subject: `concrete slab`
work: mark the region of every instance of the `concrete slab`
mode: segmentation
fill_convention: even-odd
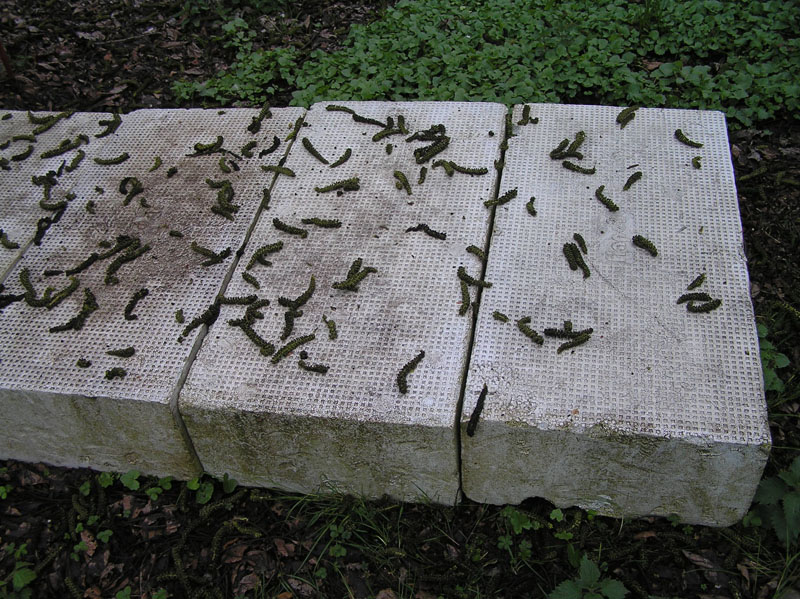
[[[253,332],[278,348],[288,341],[310,335],[316,336],[276,364],[248,339],[242,327],[228,326],[228,320],[242,319],[247,307],[226,305],[197,356],[180,395],[180,410],[205,469],[218,476],[227,472],[242,483],[311,492],[329,485],[373,498],[385,494],[400,499],[454,503],[458,496],[457,412],[471,329],[471,317],[458,314],[461,300],[459,266],[478,277],[482,262],[465,250],[470,245],[485,246],[489,213],[481,203],[492,193],[505,108],[501,105],[472,103],[345,103],[360,116],[385,122],[402,114],[411,134],[443,123],[450,146],[425,164],[429,170],[424,184],[417,184],[420,168],[412,151],[432,145],[430,141],[407,142],[408,134],[396,134],[372,141],[382,127],[354,120],[349,112],[325,110],[328,103],[313,105],[286,164],[297,176],[279,175],[268,212],[263,213],[225,295],[242,296],[253,293],[272,302],[252,324]],[[315,288],[286,339],[280,340],[287,308],[278,304],[278,297],[299,298],[314,276]],[[362,268],[376,268],[359,283],[357,293],[332,287],[347,278],[353,262],[363,258]],[[446,174],[444,167],[431,168],[436,158],[488,169],[487,175]],[[249,264],[256,248],[282,241],[282,250],[266,256],[273,265]],[[407,394],[399,392],[397,373],[423,350],[425,355],[407,379]],[[359,190],[316,192],[318,188],[358,176]],[[326,375],[299,369],[301,351],[307,351],[307,363],[330,367]],[[305,238],[276,230],[273,218],[308,231]],[[339,219],[342,228],[324,228],[302,222],[307,218]],[[444,240],[407,229],[422,223],[447,236]],[[396,186],[395,170],[404,172],[412,194]],[[299,142],[305,137],[329,164],[324,164]],[[324,318],[335,321],[338,337],[331,340]],[[242,274],[255,276],[259,289],[243,281]],[[338,167],[332,164],[348,150],[352,156]]]
[[[93,158],[108,139],[94,137],[106,129],[97,122],[112,117],[107,113],[78,113],[69,115],[53,112],[38,112],[31,115],[23,111],[1,111],[0,126],[0,215],[0,228],[5,235],[5,241],[0,244],[0,283],[4,280],[10,269],[36,237],[37,223],[41,218],[52,218],[55,212],[38,206],[43,197],[43,187],[32,185],[30,177],[61,170],[57,185],[52,188],[50,195],[53,203],[61,201],[78,175],[78,168],[68,168],[81,150],[85,156],[78,166]],[[63,140],[69,140],[79,147],[55,156],[42,158],[42,155],[59,147]],[[86,134],[86,139],[79,139],[78,134]],[[52,124],[43,122],[52,117]]]
[[[530,496],[545,497],[560,506],[577,505],[615,516],[676,514],[685,522],[727,526],[741,518],[748,507],[765,464],[770,443],[758,347],[725,121],[721,113],[680,110],[640,109],[623,130],[615,120],[619,107],[533,105],[529,118],[539,117],[538,124],[514,125],[500,190],[519,189],[517,198],[497,208],[486,277],[494,285],[483,293],[461,420],[463,490],[469,498],[480,502],[517,503]],[[594,329],[587,343],[557,353],[564,340],[545,336],[541,346],[527,337],[514,322],[528,316],[527,326],[542,334],[545,328],[565,329],[564,321],[571,321],[574,330]],[[714,311],[694,313],[676,302],[700,273],[706,273],[705,282],[695,290],[723,300]],[[582,159],[569,159],[596,174],[573,172],[548,155],[565,137],[572,141],[583,130]],[[577,232],[585,239],[589,278],[570,268],[562,250]],[[484,385],[488,392],[472,437],[466,431]],[[632,244],[633,235],[643,235],[656,245],[658,256]],[[599,186],[618,207],[613,213],[594,196]],[[692,148],[674,138],[677,128],[704,146]],[[631,175],[639,170],[643,177],[622,190]],[[495,310],[509,316],[506,324],[493,318]],[[536,216],[525,210],[532,195]],[[514,111],[514,123],[522,119],[521,105]],[[699,155],[699,169],[691,161]]]
[[[271,177],[265,176],[254,159],[239,159],[228,153],[193,156],[195,143],[210,144],[224,135],[222,147],[240,155],[243,144],[257,140],[256,152],[269,146],[275,134],[284,137],[303,109],[277,109],[256,135],[246,130],[257,110],[147,110],[124,115],[120,127],[100,142],[92,136],[99,131],[96,115],[75,115],[63,125],[86,127],[53,133],[59,139],[81,132],[90,137],[89,153],[70,179],[63,175],[53,189],[54,200],[75,193],[58,224],[49,231],[38,247],[32,245],[6,279],[6,295],[25,291],[19,275],[26,270],[39,300],[49,285],[60,291],[71,283],[67,273],[44,275],[47,270],[70,271],[92,255],[125,248],[74,273],[78,288],[58,305],[38,308],[21,301],[6,306],[0,315],[0,402],[4,416],[0,422],[0,457],[120,471],[136,468],[147,473],[185,477],[193,476],[200,469],[177,413],[177,392],[203,336],[203,326],[184,332],[184,327],[208,308],[230,275],[236,252],[251,228]],[[55,157],[52,163],[20,162],[13,170],[19,198],[37,197],[42,191],[31,184],[30,177],[60,160]],[[212,212],[219,190],[208,187],[205,179],[230,180],[238,210],[231,220]],[[217,253],[231,250],[215,264],[201,266],[208,258],[191,249],[194,243]],[[221,172],[219,162],[221,157],[235,161],[240,171]],[[60,331],[58,326],[73,323],[82,310],[86,317],[84,326]],[[118,164],[97,164],[92,158],[115,159],[125,153],[130,157]],[[133,347],[133,357],[111,356],[106,352]],[[126,312],[126,307],[142,289],[148,293]],[[132,194],[137,185],[127,177],[136,177],[144,191]],[[179,308],[185,315],[185,324],[175,321]],[[81,369],[78,359],[92,363]],[[284,142],[272,157],[286,150]]]

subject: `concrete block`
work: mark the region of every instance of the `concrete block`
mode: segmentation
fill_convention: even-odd
[[[34,307],[21,300],[5,307],[0,314],[0,457],[120,471],[136,468],[147,473],[191,478],[200,468],[177,412],[177,392],[203,336],[203,326],[184,332],[184,327],[212,304],[231,273],[236,253],[252,227],[269,179],[258,167],[258,159],[240,159],[243,144],[257,140],[256,152],[269,146],[275,134],[283,138],[303,109],[278,109],[255,136],[246,129],[259,110],[146,110],[123,115],[121,126],[111,135],[97,140],[97,115],[74,115],[65,124],[83,123],[84,129],[57,132],[57,139],[85,132],[91,152],[70,177],[60,176],[52,194],[56,200],[74,192],[60,221],[50,229],[39,247],[32,245],[6,278],[6,295],[24,292],[20,276],[24,269],[40,299],[49,285],[59,291],[71,284],[67,273],[45,275],[45,270],[69,271],[93,255],[106,252],[133,239],[139,240],[73,274],[79,287],[55,307]],[[230,220],[211,211],[219,190],[208,187],[206,178],[230,180],[238,210]],[[14,166],[19,197],[38,197],[42,189],[33,187],[29,178],[59,161],[55,158],[52,163],[22,162]],[[212,144],[222,134],[222,148],[231,152],[194,156],[196,143]],[[191,248],[194,243],[223,255],[218,263],[202,266],[209,259]],[[50,329],[69,322],[84,309],[86,317],[83,327],[60,331]],[[99,165],[92,158],[113,159],[125,153],[130,157],[118,164]],[[106,352],[133,347],[133,357],[115,357]],[[143,288],[148,292],[127,312],[129,303]],[[120,255],[130,257],[115,270],[109,268]],[[136,177],[144,191],[131,196],[136,184],[126,177]],[[111,377],[117,367],[125,370],[125,378]],[[179,308],[185,314],[186,324],[175,321]],[[229,173],[221,173],[219,161],[224,156]],[[14,197],[2,195],[3,212]],[[92,363],[86,368],[78,367],[79,358]],[[283,143],[272,156],[280,155],[287,146]],[[86,300],[90,290],[97,308]]]
[[[427,179],[418,185],[420,169],[412,152],[433,142],[407,141],[408,133],[373,139],[383,128],[354,120],[348,112],[326,110],[327,103],[313,105],[285,164],[296,176],[279,175],[268,211],[262,214],[225,295],[236,297],[253,293],[271,303],[252,324],[253,331],[276,348],[302,336],[316,336],[275,364],[239,328],[226,323],[244,317],[246,306],[226,305],[199,352],[180,395],[179,407],[205,469],[219,477],[226,472],[243,483],[309,492],[330,486],[373,498],[386,494],[402,500],[423,499],[452,504],[458,496],[457,415],[463,373],[467,363],[472,318],[459,314],[461,295],[458,267],[478,277],[482,262],[465,250],[470,245],[485,247],[489,213],[482,203],[493,191],[505,108],[501,105],[473,103],[344,103],[363,117],[383,122],[403,115],[410,134],[443,123],[451,140],[448,148],[427,162]],[[314,276],[315,288],[286,339],[281,339],[287,308],[278,304],[278,297],[299,298]],[[357,292],[332,288],[347,278],[353,262],[360,257],[364,267],[377,268],[360,282]],[[437,158],[487,170],[487,175],[447,174],[444,167],[431,168]],[[422,350],[425,355],[408,377],[407,394],[399,392],[397,373]],[[266,257],[273,265],[249,264],[256,249],[280,241],[283,249]],[[317,188],[354,177],[359,179],[358,189],[317,193]],[[303,371],[299,365],[302,350],[308,353],[305,363],[329,366],[327,374]],[[307,230],[306,238],[277,230],[272,219]],[[324,228],[302,222],[309,218],[340,220],[341,228]],[[422,231],[406,231],[422,223],[447,236],[440,240]],[[403,171],[412,194],[396,186],[395,171]],[[329,164],[322,164],[301,142],[305,137]],[[335,321],[338,337],[331,340],[324,318]],[[259,289],[243,281],[242,274],[255,276]],[[352,156],[338,167],[332,165],[348,151]]]
[[[539,122],[514,127],[499,191],[518,189],[518,197],[496,209],[486,279],[494,284],[483,292],[461,419],[463,492],[478,502],[517,503],[530,496],[544,497],[559,506],[577,505],[615,516],[677,515],[685,522],[729,526],[746,512],[765,464],[770,443],[758,346],[732,168],[723,114],[703,111],[640,109],[624,129],[615,120],[619,107],[533,105],[529,116]],[[528,317],[527,326],[542,334],[546,328],[564,329],[570,320],[574,331],[593,328],[590,340],[582,345],[557,353],[564,339],[545,336],[541,346],[522,333],[515,321]],[[701,272],[707,277],[697,290],[723,302],[715,311],[695,313],[677,301]],[[573,172],[548,155],[565,138],[574,141],[579,131],[585,132],[581,158],[568,159],[595,174]],[[570,268],[562,250],[577,232],[585,239],[589,276]],[[484,384],[488,392],[472,437],[466,431]],[[634,235],[643,235],[656,245],[656,257],[631,242]],[[612,212],[594,196],[599,186],[619,208]],[[677,128],[703,147],[689,147],[675,138]],[[635,171],[643,175],[626,190],[622,188]],[[509,323],[494,319],[495,310],[509,316]],[[522,118],[522,106],[515,107],[514,124]],[[525,206],[533,195],[534,217]]]

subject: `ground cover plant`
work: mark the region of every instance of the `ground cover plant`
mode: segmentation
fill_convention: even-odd
[[[320,99],[549,101],[723,109],[727,114],[767,392],[774,447],[750,514],[728,530],[684,525],[669,519],[616,520],[531,499],[518,506],[485,506],[468,502],[456,508],[366,501],[336,493],[303,496],[241,487],[231,478],[182,481],[146,477],[137,472],[103,473],[8,461],[0,463],[0,597],[382,597],[755,597],[789,596],[800,579],[800,465],[798,461],[800,272],[796,256],[800,218],[800,126],[798,122],[798,14],[782,2],[602,2],[542,2],[306,2],[185,0],[130,3],[119,0],[63,3],[8,1],[0,11],[0,37],[9,53],[17,78],[0,80],[0,106],[10,109],[121,109],[206,105],[303,104]]]

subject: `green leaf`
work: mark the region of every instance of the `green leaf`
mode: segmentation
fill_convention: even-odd
[[[623,599],[629,592],[623,584],[619,580],[613,579],[605,579],[600,584],[600,592],[608,599]]]
[[[194,478],[186,482],[186,485],[189,490],[197,490],[200,486],[199,478]]]
[[[574,580],[566,580],[561,583],[548,595],[548,599],[581,599],[582,595],[582,588]]]
[[[119,591],[115,594],[115,599],[130,599],[132,590],[130,586],[126,586],[125,588]]]
[[[100,531],[98,532],[96,536],[101,542],[107,543],[110,538],[113,534],[113,531],[109,529],[104,529],[106,530]]]
[[[563,521],[564,517],[564,515],[561,509],[557,508],[556,508],[551,511],[549,518],[558,522],[559,522]]]
[[[86,480],[88,481],[86,481],[80,485],[79,489],[78,489],[81,495],[86,496],[90,495],[91,489],[91,481]]]
[[[761,480],[753,500],[764,505],[776,505],[788,490],[785,484],[779,479],[774,477]]]
[[[237,486],[238,482],[234,479],[229,477],[225,472],[224,477],[222,482],[223,490],[226,494],[233,492]]]
[[[786,367],[791,363],[788,357],[782,353],[778,353],[774,355],[774,364],[776,368],[784,368]]]
[[[585,588],[590,588],[597,584],[600,578],[600,571],[596,564],[588,558],[586,554],[583,555],[579,568],[579,577],[580,581]]]
[[[131,490],[137,490],[141,487],[138,478],[141,473],[137,470],[133,469],[120,476],[120,480],[125,487]]]
[[[790,542],[794,541],[800,533],[800,492],[793,492],[784,496],[783,501],[783,505],[784,513],[787,529],[788,538]]]
[[[198,504],[206,504],[211,498],[213,494],[213,482],[207,481],[202,483],[197,491],[196,496],[196,500]]]
[[[19,568],[14,571],[12,579],[12,586],[15,591],[19,591],[36,579],[36,574],[33,570],[26,568]]]

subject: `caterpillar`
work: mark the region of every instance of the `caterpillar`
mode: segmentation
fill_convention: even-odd
[[[619,210],[619,207],[611,199],[604,195],[603,191],[605,186],[602,185],[596,189],[595,194],[596,198],[611,212],[615,212]]]
[[[136,307],[138,302],[149,295],[149,290],[146,288],[142,288],[134,293],[130,300],[127,304],[124,309],[124,318],[127,320],[137,320],[138,316],[132,313]]]
[[[302,137],[302,143],[303,147],[314,157],[324,165],[328,165],[329,161],[321,155],[311,142],[307,137]]]
[[[345,163],[350,158],[352,154],[352,150],[348,147],[343,154],[334,162],[330,164],[330,168],[335,168]]]
[[[82,144],[85,137],[81,134],[73,141],[66,139],[61,142],[60,145],[55,148],[43,152],[40,156],[41,159],[46,159],[58,156],[77,148]]]
[[[701,169],[702,165],[701,164],[701,156],[696,156],[691,159],[692,166],[696,169]]]
[[[303,314],[303,310],[298,310],[290,309],[285,312],[284,315],[285,322],[283,331],[280,337],[280,340],[285,341],[289,336],[293,330],[295,318],[300,318]]]
[[[260,210],[269,210],[269,205],[271,198],[271,196],[269,188],[263,188],[262,193],[262,199],[260,205]]]
[[[518,192],[518,188],[513,188],[501,196],[496,198],[496,199],[484,201],[484,206],[488,208],[497,206],[502,205],[509,202],[516,197]]]
[[[488,174],[488,169],[484,167],[479,167],[474,168],[461,166],[456,163],[452,161],[448,161],[448,163],[453,170],[460,173],[474,176],[478,176]]]
[[[575,331],[572,328],[572,323],[569,321],[564,321],[564,329],[550,328],[544,329],[544,336],[567,339],[574,339],[584,334],[592,335],[593,331],[592,327],[583,330]]]
[[[405,232],[410,232],[423,231],[428,235],[434,238],[442,240],[446,240],[446,233],[439,232],[432,229],[426,224],[421,223],[415,226],[407,228]]]
[[[168,234],[172,237],[178,238],[182,238],[185,236],[180,231],[174,230],[170,230]]]
[[[259,153],[259,158],[262,158],[267,155],[272,153],[278,148],[280,144],[280,140],[278,136],[274,136],[271,145],[267,149],[263,150]]]
[[[534,329],[530,328],[529,324],[531,321],[531,317],[523,317],[516,321],[517,327],[524,335],[530,339],[535,343],[539,345],[543,345],[544,341],[543,337],[537,333]]]
[[[251,123],[248,125],[247,129],[250,133],[255,134],[259,132],[262,124],[262,121],[266,118],[271,118],[272,114],[270,110],[268,103],[262,108],[257,116],[252,117]]]
[[[66,111],[53,115],[42,117],[35,116],[28,110],[28,118],[31,123],[40,125],[33,130],[33,135],[38,135],[47,131],[55,125],[59,120],[70,118],[75,111]]]
[[[526,203],[525,208],[526,206],[526,211],[532,216],[536,216],[537,212],[534,206],[535,198],[534,196],[531,196],[528,202]]]
[[[240,152],[244,157],[249,158],[253,158],[254,156],[252,151],[257,145],[257,141],[253,140],[244,145],[240,150]]]
[[[195,241],[193,241],[190,246],[192,250],[209,259],[201,263],[201,266],[206,267],[218,264],[222,262],[231,255],[231,248],[227,246],[222,252],[217,253],[207,248],[201,246]]]
[[[647,251],[654,257],[658,255],[658,252],[656,247],[651,241],[644,237],[640,235],[635,235],[632,239],[633,244]]]
[[[231,168],[227,166],[225,157],[224,156],[219,159],[218,165],[220,169],[223,173],[228,174],[232,172]]]
[[[585,168],[578,165],[567,160],[563,160],[562,165],[563,167],[569,170],[583,174],[591,175],[595,174],[597,168],[593,167],[590,169]]]
[[[275,351],[274,345],[263,339],[252,327],[252,319],[244,318],[246,319],[239,319],[229,320],[228,323],[231,326],[239,327],[245,334],[259,349],[261,355],[266,356],[272,355]]]
[[[120,267],[125,263],[133,261],[151,249],[152,248],[148,245],[141,246],[138,238],[135,243],[123,253],[115,258],[108,267],[104,281],[106,285],[113,285],[118,283],[119,281],[115,274]]]
[[[705,313],[710,312],[714,310],[719,307],[722,303],[722,299],[714,299],[698,305],[697,305],[692,301],[687,302],[687,311],[695,313]]]
[[[304,359],[300,359],[298,363],[299,367],[304,370],[307,371],[322,374],[326,374],[329,370],[329,366],[321,364],[310,364],[306,363]]]
[[[558,347],[557,352],[559,354],[568,349],[576,347],[585,343],[591,338],[591,332],[583,332],[574,338],[562,344]]]
[[[425,351],[421,350],[418,354],[401,368],[396,378],[396,383],[401,394],[407,394],[408,388],[407,377],[418,365],[425,356]]]
[[[621,130],[634,119],[636,115],[635,112],[638,108],[638,106],[633,106],[623,109],[617,116],[615,121],[620,125]]]
[[[5,113],[0,119],[1,120],[8,120],[14,117],[12,113]]]
[[[465,267],[461,266],[458,269],[457,274],[458,278],[465,282],[469,285],[471,285],[483,288],[490,288],[493,284],[490,282],[475,279],[466,273]]]
[[[330,104],[326,106],[326,110],[331,111],[337,111],[349,113],[354,121],[378,126],[382,128],[386,128],[386,124],[376,120],[359,115],[353,110],[343,106]]]
[[[428,168],[424,166],[420,168],[420,170],[418,178],[417,185],[422,185],[424,182],[426,178]]]
[[[92,362],[86,359],[82,358],[81,358],[76,361],[76,366],[80,368],[87,368],[91,366]]]
[[[297,118],[295,122],[292,130],[289,135],[285,139],[286,142],[291,141],[295,139],[300,129],[303,124],[304,117],[302,115]]]
[[[291,177],[296,177],[295,172],[287,167],[276,165],[261,165],[261,169],[267,172],[272,172],[276,173],[280,175],[285,175]]]
[[[469,437],[474,436],[481,413],[483,409],[485,400],[488,391],[486,383],[484,384],[474,408],[471,414],[466,428],[466,432]],[[527,105],[526,108],[530,108]]]
[[[492,315],[495,320],[505,323],[509,322],[509,317],[503,313],[499,311],[494,311]]]
[[[144,191],[144,187],[140,181],[135,177],[129,176],[122,179],[118,188],[120,193],[126,194],[125,198],[123,201],[123,206],[127,206],[132,200],[136,196]]]
[[[573,233],[573,239],[577,242],[578,246],[584,254],[588,253],[587,247],[584,239],[580,233]]]
[[[252,275],[250,273],[244,272],[241,276],[247,283],[251,285],[257,289],[260,289],[260,284],[256,278]]]
[[[66,209],[67,208],[63,208],[49,217],[42,217],[37,222],[35,235],[33,241],[35,245],[39,246],[49,228],[54,224],[58,222]]]
[[[218,136],[214,142],[204,143],[199,142],[194,145],[195,153],[190,155],[191,156],[209,155],[221,151],[224,140],[223,136]]]
[[[397,189],[405,189],[407,195],[412,195],[412,191],[408,180],[404,173],[396,169],[393,174],[397,181],[395,185]]]
[[[32,143],[36,143],[37,139],[34,135],[26,134],[19,134],[21,135],[16,135],[11,138],[11,142],[18,141],[28,141]],[[8,145],[9,142],[6,142],[0,149],[5,149]]]
[[[177,323],[182,324],[185,322],[185,317],[182,309],[178,309],[175,313],[175,319]]]
[[[10,161],[5,157],[0,157],[0,169],[8,171],[12,170],[10,165]]]
[[[531,108],[530,105],[524,105],[521,119],[516,123],[520,126],[524,126],[530,123],[534,124],[538,124],[539,120],[538,117],[531,119],[530,116],[530,112]]]
[[[127,371],[120,367],[115,367],[106,371],[105,375],[105,379],[112,380],[116,378],[123,378],[127,375]]]
[[[564,243],[562,250],[564,255],[568,262],[569,268],[574,271],[578,269],[578,264],[573,250],[576,246],[571,243]]]
[[[308,301],[315,291],[316,284],[314,275],[311,275],[310,281],[306,291],[295,299],[291,300],[285,297],[279,297],[278,303],[283,306],[295,310],[303,306]]]
[[[63,289],[54,294],[55,289],[47,287],[41,298],[37,298],[37,294],[30,281],[28,268],[26,268],[21,271],[19,276],[20,282],[25,290],[24,298],[27,304],[33,307],[45,307],[49,310],[54,308],[73,293],[79,287],[79,280],[73,276],[70,276],[70,283]]]
[[[160,156],[155,156],[154,160],[154,164],[148,171],[148,172],[152,172],[158,169],[163,164],[162,160]]]
[[[684,134],[681,129],[676,129],[674,133],[674,137],[680,142],[688,146],[695,148],[699,148],[703,147],[703,143],[693,141]]]
[[[300,223],[314,225],[323,228],[340,228],[342,224],[341,221],[334,219],[307,218],[303,218]]]
[[[353,177],[351,178],[335,182],[327,186],[321,187],[315,187],[314,190],[319,193],[324,193],[336,190],[349,191],[356,191],[360,189],[359,177]]]
[[[561,143],[550,152],[550,157],[553,159],[575,158],[579,160],[583,159],[583,154],[577,150],[583,143],[585,141],[586,135],[584,131],[579,131],[576,135],[574,141],[570,142],[568,138],[563,139]]]
[[[296,235],[303,239],[307,238],[308,231],[304,229],[300,228],[294,227],[283,222],[276,217],[272,221],[275,228],[281,231],[289,234]]]
[[[481,249],[474,245],[469,245],[471,246],[467,246],[466,251],[474,255],[479,258],[484,263],[486,259],[485,251]]]
[[[461,301],[458,313],[461,316],[465,315],[468,311],[470,306],[471,299],[470,297],[468,284],[463,280],[460,281],[461,293]]]
[[[117,130],[121,123],[121,118],[118,112],[112,115],[112,119],[99,120],[98,125],[105,128],[101,133],[95,134],[95,138],[102,138],[112,134]]]
[[[50,333],[60,332],[70,330],[78,330],[82,329],[88,317],[99,308],[96,298],[89,288],[84,288],[84,301],[77,315],[64,324],[52,327],[49,330]]]
[[[120,164],[124,162],[130,158],[130,156],[126,151],[121,154],[113,158],[105,159],[97,157],[93,159],[96,164],[101,165],[116,165]]]
[[[0,150],[4,150],[8,148],[10,146],[11,142],[11,140],[9,139],[2,143],[0,143]]]
[[[690,293],[685,293],[679,297],[676,303],[679,304],[691,301],[711,301],[712,297],[708,293],[702,292],[688,292]]]
[[[173,166],[168,169],[166,173],[167,178],[170,178],[175,175],[178,171],[177,167]]]
[[[32,153],[34,148],[33,145],[29,145],[26,150],[15,155],[11,156],[10,161],[22,161],[28,158]]]
[[[628,191],[632,185],[642,178],[643,173],[640,171],[636,171],[629,177],[623,187],[623,191]]]
[[[220,310],[220,302],[216,300],[206,308],[206,310],[187,324],[183,330],[181,335],[183,338],[187,337],[190,332],[196,328],[204,324],[210,328],[216,321],[219,316]]]
[[[378,269],[371,267],[366,267],[361,270],[362,258],[357,258],[351,265],[347,278],[343,281],[333,283],[332,286],[334,289],[347,290],[355,292],[358,291],[358,286],[365,277],[371,273],[376,273]]]
[[[125,358],[132,357],[135,353],[136,349],[132,346],[123,349],[113,350],[106,351],[106,354],[112,356]]]
[[[387,124],[386,128],[377,133],[373,135],[372,140],[374,142],[380,141],[385,138],[390,136],[404,133],[400,128],[393,126],[393,119],[390,117],[388,117]]]
[[[336,324],[332,319],[328,319],[323,313],[322,320],[326,325],[328,329],[328,335],[330,340],[337,340],[338,334]]]
[[[393,150],[393,146],[392,144],[388,144],[385,146],[385,150],[387,155],[391,155]]]
[[[94,263],[105,259],[120,251],[124,250],[131,247],[138,247],[140,243],[139,239],[126,236],[118,236],[116,240],[116,244],[107,244],[102,246],[112,248],[103,254],[93,253],[78,265],[65,271],[65,274],[69,276],[80,273],[88,268]]]
[[[13,303],[20,301],[24,298],[24,294],[16,294],[18,295],[10,294],[0,295],[0,313],[2,313],[2,310],[7,307]]]
[[[447,175],[451,177],[454,175],[455,171],[450,161],[441,160],[437,160],[432,163],[432,168],[443,167]]]
[[[10,240],[5,232],[0,227],[0,243],[4,248],[9,249],[17,249],[21,246],[19,244]]]
[[[271,266],[273,264],[264,258],[267,254],[279,251],[283,248],[283,241],[279,241],[274,243],[263,246],[257,249],[252,256],[246,267],[246,270],[250,270],[257,263],[267,266]]]
[[[702,273],[696,277],[687,287],[687,291],[693,290],[702,285],[705,281],[706,277],[706,273]]]
[[[314,333],[294,339],[282,347],[275,353],[271,359],[272,364],[276,364],[294,350],[294,349],[315,339],[315,335]]]
[[[428,146],[415,149],[413,153],[417,164],[423,164],[446,149],[449,145],[450,141],[450,137],[445,135],[438,139]]]
[[[101,195],[104,194],[104,188],[98,186],[94,186],[96,187],[94,188],[97,193]]]
[[[550,154],[551,159],[559,159],[564,157],[563,154],[570,142],[569,138],[564,138],[558,145],[557,147],[551,150]]]
[[[43,272],[44,277],[58,276],[64,274],[64,271],[61,269],[48,269]]]

